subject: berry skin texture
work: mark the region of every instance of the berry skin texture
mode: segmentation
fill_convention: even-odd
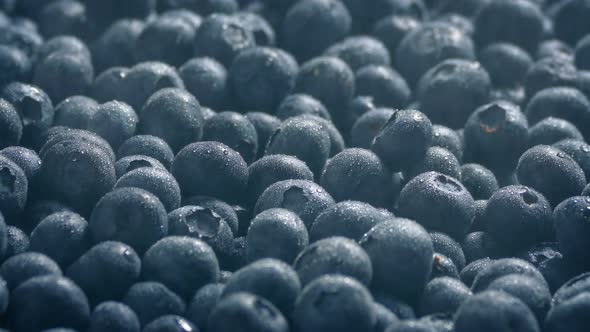
[[[403,110],[394,112],[389,119],[381,128],[372,143],[371,148],[392,171],[400,171],[408,169],[423,158],[432,141],[432,125],[428,117],[419,111],[411,110]]]
[[[461,166],[461,181],[471,194],[475,200],[480,200],[489,199],[499,188],[497,180],[494,174],[490,170],[479,164],[465,164]]]
[[[66,270],[66,276],[72,280],[83,289],[92,305],[95,305],[104,301],[117,300],[121,299],[129,288],[139,279],[141,270],[141,260],[135,251],[129,246],[120,242],[106,241],[98,244],[91,248]]]
[[[276,307],[267,300],[261,297],[248,293],[239,292],[231,295],[221,300],[209,315],[207,326],[207,331],[236,331],[240,329],[248,331],[289,332],[288,324],[285,318]]]
[[[579,196],[569,198],[560,203],[555,209],[553,213],[555,231],[559,246],[564,257],[569,258],[583,266],[587,266],[589,257],[588,254],[588,248],[590,248],[590,243],[587,236],[590,230],[587,224],[587,214],[590,209],[590,198],[586,196]]]
[[[120,145],[117,152],[117,157],[120,159],[129,156],[138,155],[142,155],[154,158],[168,169],[170,168],[174,158],[174,154],[169,145],[165,141],[158,137],[149,135],[136,135],[129,138]]]
[[[359,36],[357,37],[350,37],[334,44],[324,52],[324,55],[338,57],[347,63],[353,71],[356,71],[363,67],[372,65],[379,66],[390,66],[390,55],[386,47],[382,42],[375,38],[367,36]]]
[[[186,305],[182,299],[168,288],[162,284],[157,282],[139,282],[130,287],[123,299],[122,302],[133,310],[136,314],[141,325],[144,326],[158,318],[165,315],[182,315],[185,311]]]
[[[99,243],[103,241],[120,241],[129,245],[140,254],[144,253],[149,247],[167,234],[168,228],[167,214],[164,206],[156,196],[145,190],[137,188],[120,188],[107,194],[98,202],[93,210],[89,221],[90,231],[94,242]]]
[[[398,201],[399,209],[399,215],[406,218],[411,218],[430,230],[442,232],[456,239],[462,238],[466,233],[470,227],[475,212],[474,201],[471,195],[463,185],[458,181],[448,176],[434,172],[429,172],[419,175],[406,184],[402,190]],[[421,204],[426,201],[429,202],[429,208],[425,210]]]
[[[226,68],[214,59],[208,57],[192,58],[179,68],[179,74],[183,81],[187,90],[196,97],[199,102],[204,106],[216,109],[222,109],[227,103],[229,96],[228,74]]]
[[[0,147],[4,148],[11,146],[18,145],[21,139],[23,132],[23,126],[19,115],[13,105],[6,101],[7,100],[0,99]]]
[[[247,165],[240,154],[223,144],[218,142],[199,142],[190,144],[183,148],[176,156],[171,168],[171,172],[178,182],[180,186],[183,196],[202,195],[215,197],[223,200],[229,203],[233,203],[239,201],[246,189],[248,177],[248,172]]]
[[[582,331],[587,328],[589,322],[586,313],[590,307],[590,296],[586,291],[564,302],[560,305],[552,308],[549,312],[545,324],[545,329],[550,332],[573,331]]]
[[[21,331],[38,331],[57,326],[70,327],[77,330],[86,328],[90,315],[90,309],[84,292],[69,279],[59,276],[49,276],[34,277],[23,283],[12,292],[8,316],[11,329]]]
[[[94,308],[90,320],[88,332],[100,332],[106,329],[115,332],[140,332],[140,324],[136,314],[127,306],[118,302],[103,302]]]
[[[255,160],[258,150],[258,137],[256,129],[252,123],[244,116],[235,112],[221,112],[214,115],[205,121],[202,140],[205,141],[214,141],[222,143],[233,149],[240,154],[245,161],[249,164]]]
[[[298,330],[331,332],[348,330],[359,331],[366,331],[373,327],[376,321],[376,316],[372,308],[372,297],[366,288],[357,281],[348,277],[329,275],[319,278],[308,284],[303,290],[296,303],[293,315],[294,323]]]
[[[419,307],[422,314],[425,315],[439,313],[453,313],[460,307],[463,302],[469,298],[472,294],[468,287],[458,280],[453,278],[445,277],[439,277],[431,280],[426,286],[421,298]]]
[[[540,145],[527,150],[520,158],[517,168],[517,173],[518,181],[522,184],[530,187],[542,193],[549,201],[554,207],[567,198],[577,195],[582,192],[586,184],[584,172],[574,160],[561,150],[545,145]]]
[[[10,219],[15,217],[23,211],[27,200],[28,192],[28,181],[25,172],[15,163],[9,159],[4,157],[0,157],[0,209],[5,218]]]
[[[551,145],[565,139],[569,139],[584,140],[582,133],[571,123],[568,121],[557,118],[549,117],[540,121],[529,129],[529,146],[544,145]]]
[[[0,267],[0,275],[6,283],[8,289],[12,292],[17,287],[26,281],[34,277],[54,275],[55,276],[61,276],[62,272],[58,265],[50,258],[43,254],[27,252],[12,257],[6,260]]]
[[[373,277],[372,286],[376,288],[396,295],[409,301],[413,301],[420,295],[430,276],[432,265],[432,258],[434,253],[431,239],[425,229],[417,223],[410,220],[398,218],[381,222],[366,233],[359,243],[369,256],[373,267]]]
[[[271,208],[261,212],[252,220],[246,236],[246,253],[248,260],[252,262],[264,258],[273,258],[281,260],[290,264],[303,249],[307,247],[309,240],[308,232],[302,220],[293,212],[285,209],[275,208]]]
[[[177,182],[171,174],[165,170],[155,167],[142,167],[128,172],[119,178],[114,188],[115,190],[121,188],[133,187],[143,189],[155,195],[165,207],[167,211],[171,211],[179,207],[181,199],[181,195],[180,188]]]
[[[455,331],[459,332],[476,331],[488,332],[501,331],[538,332],[540,328],[533,313],[522,301],[503,292],[493,291],[487,291],[475,295],[466,300],[456,313],[455,320]]]
[[[387,183],[390,177],[390,172],[381,161],[376,154],[369,150],[355,148],[342,151],[330,159],[326,164],[319,183],[329,192],[336,201],[353,200],[363,201],[378,207],[385,207],[392,203],[391,188],[388,188]],[[375,188],[383,186],[383,189],[376,191]]]
[[[225,285],[221,283],[211,283],[204,286],[196,292],[189,305],[184,316],[192,322],[196,324],[200,329],[204,329],[206,327],[208,318],[212,310],[214,309],[221,298]]]

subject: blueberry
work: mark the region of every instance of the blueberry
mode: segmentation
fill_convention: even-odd
[[[397,14],[414,18],[418,20],[425,20],[428,15],[427,8],[422,0],[398,1],[380,0],[367,3],[361,0],[345,0],[344,2],[349,9],[353,18],[354,30],[365,30],[371,23],[389,15]]]
[[[166,212],[165,208],[158,198],[149,192],[138,188],[120,188],[107,194],[98,202],[93,210],[89,223],[93,240],[97,242],[111,240],[120,241],[128,244],[140,253],[144,252],[154,243],[166,235],[168,227]]]
[[[376,105],[386,107],[401,108],[406,106],[410,100],[411,91],[406,82],[398,73],[389,67],[378,65],[370,65],[359,68],[356,72],[355,76],[356,95],[372,96]]]
[[[19,228],[12,226],[7,226],[7,243],[5,253],[3,259],[7,259],[11,257],[28,251],[29,247],[29,238],[26,233]]]
[[[460,136],[453,130],[447,127],[440,125],[433,125],[433,129],[432,142],[431,141],[432,146],[436,146],[441,147],[451,152],[456,157],[458,161],[461,161],[463,156],[463,142]]]
[[[139,282],[130,287],[125,296],[122,302],[133,310],[136,314],[142,327],[158,318],[165,315],[182,315],[185,311],[186,306],[182,299],[163,284],[156,282]]]
[[[145,254],[143,258],[143,276],[148,280],[154,280],[162,283],[186,299],[190,299],[199,288],[218,279],[219,275],[219,267],[217,259],[211,247],[204,242],[196,239],[182,236],[170,236],[155,243]]]
[[[586,2],[582,0],[575,0],[571,1],[560,3],[556,8],[553,20],[555,33],[558,38],[563,40],[568,43],[574,44],[585,35],[590,32],[590,26],[585,19],[586,15],[590,12],[590,5]]]
[[[81,1],[67,0],[61,0],[59,1],[54,1],[49,3],[40,11],[38,21],[39,29],[45,37],[52,37],[62,35],[74,35],[78,37],[87,37],[90,27],[87,20],[87,14],[85,5]]]
[[[224,220],[227,224],[235,236],[239,231],[242,227],[241,222],[242,222],[233,206],[231,206],[225,202],[215,198],[206,196],[194,196],[192,197],[184,198],[181,205],[195,205],[201,207],[205,209],[209,209],[214,214],[216,214]]]
[[[58,265],[50,258],[40,253],[22,253],[8,258],[0,267],[0,276],[7,282],[8,289],[13,290],[24,282],[34,277],[50,275],[61,276],[62,272]]]
[[[266,150],[266,155],[281,154],[292,155],[305,162],[318,178],[319,177],[326,161],[329,156],[331,144],[329,135],[319,123],[310,118],[297,117],[286,120],[276,131],[269,140]]]
[[[549,117],[540,121],[529,129],[529,146],[544,145],[550,145],[565,139],[571,139],[582,140],[584,139],[582,134],[573,124],[568,121],[553,117]]]
[[[520,0],[515,1],[507,0],[489,2],[483,6],[477,14],[474,21],[475,31],[475,40],[478,45],[484,46],[497,41],[511,42],[527,50],[534,50],[535,48],[543,38],[543,14],[539,7],[530,1]]]
[[[351,146],[368,149],[370,148],[375,137],[377,136],[381,129],[388,121],[394,113],[394,110],[383,108],[377,108],[366,112],[357,119],[351,129],[350,133],[350,137]]]
[[[584,94],[575,88],[567,87],[554,87],[542,90],[533,96],[527,105],[525,112],[528,119],[532,124],[537,123],[543,119],[550,117],[554,117],[563,119],[575,124],[585,137],[590,138],[590,125],[586,124],[590,117],[590,102]]]
[[[503,256],[504,252],[497,241],[486,232],[480,231],[476,231],[466,235],[462,243],[462,247],[466,258],[466,262],[470,263],[476,260],[487,258],[496,258],[499,256]]]
[[[45,92],[38,87],[17,82],[13,82],[4,88],[2,92],[2,98],[12,104],[21,117],[23,126],[23,143],[27,145],[31,145],[43,130],[47,130],[53,122],[54,114],[53,104]]]
[[[97,73],[102,72],[112,67],[119,66],[131,66],[135,64],[134,45],[145,27],[145,23],[140,20],[128,18],[113,22],[100,36],[93,45],[92,49],[94,65]]]
[[[586,175],[587,180],[590,174],[590,146],[582,140],[566,139],[552,145],[563,151],[576,161],[583,170]]]
[[[535,53],[535,59],[540,60],[546,58],[557,57],[561,57],[569,60],[573,60],[574,56],[574,49],[569,45],[563,41],[559,39],[549,39],[540,43]]]
[[[246,253],[249,261],[255,261],[262,258],[275,258],[291,263],[300,252],[307,246],[309,241],[308,233],[302,220],[295,213],[285,209],[273,208],[269,208],[259,213],[252,221],[247,233],[246,240]],[[299,189],[303,189],[294,185],[288,190]]]
[[[66,99],[60,103],[55,108],[55,116],[53,125],[67,127],[75,129],[89,129],[93,117],[96,112],[99,105],[94,99],[83,96],[74,96]]]
[[[125,17],[142,19],[148,16],[155,8],[155,1],[151,0],[146,1],[142,0],[134,0],[126,2],[122,4],[115,0],[109,0],[105,1],[99,0],[85,0],[89,22],[95,26],[99,32],[101,31],[114,21]]]
[[[514,258],[504,258],[492,262],[478,273],[475,278],[472,285],[472,290],[475,292],[480,292],[488,288],[491,283],[502,277],[514,274],[533,278],[545,285],[547,284],[541,273],[531,264],[523,260]]]
[[[232,112],[222,112],[213,116],[206,121],[204,125],[202,139],[205,141],[216,141],[225,144],[239,153],[248,164],[255,160],[258,149],[258,139],[257,132],[253,124],[244,116],[238,113]]]
[[[120,158],[115,164],[115,168],[117,179],[128,173],[139,168],[143,168],[145,167],[161,169],[161,170],[166,171],[166,168],[157,160],[153,158],[147,156],[139,155],[134,155]]]
[[[71,279],[84,290],[89,299],[90,303],[95,304],[109,300],[119,300],[124,296],[127,290],[133,283],[137,281],[140,275],[141,263],[140,259],[136,253],[130,246],[120,242],[104,241],[91,248],[66,270],[67,277]]]
[[[401,300],[397,297],[386,292],[382,291],[377,291],[374,289],[372,289],[373,297],[374,295],[375,302],[382,305],[388,309],[402,320],[407,320],[417,318],[413,308],[407,303]]]
[[[311,114],[328,120],[332,120],[330,114],[323,104],[315,98],[305,94],[295,94],[285,97],[278,107],[275,114],[279,119],[283,120],[305,114]]]
[[[460,274],[460,278],[463,283],[469,287],[471,287],[475,278],[479,272],[485,269],[490,265],[492,261],[488,258],[481,258],[483,259],[474,260],[469,263],[466,267],[461,270]]]
[[[41,61],[36,65],[33,79],[34,84],[38,86],[44,90],[54,102],[60,102],[70,96],[83,94],[88,90],[94,79],[94,70],[90,59],[81,54],[59,51],[50,55]]]
[[[122,158],[135,155],[144,155],[155,159],[158,161],[168,169],[170,168],[174,159],[174,154],[169,145],[162,139],[158,137],[150,135],[136,135],[124,141],[119,147],[117,154],[118,158]]]
[[[394,55],[402,39],[411,31],[418,28],[421,24],[419,20],[411,16],[403,15],[389,15],[375,22],[372,29],[372,35],[380,40],[384,44],[391,55]]]
[[[544,89],[558,86],[577,87],[577,72],[575,66],[569,59],[562,57],[557,57],[553,56],[542,59],[536,62],[529,70],[526,75],[524,84],[527,97],[528,96],[533,96],[538,92]]]
[[[257,133],[258,139],[258,144],[257,159],[263,156],[267,145],[270,138],[275,131],[275,130],[279,128],[281,124],[281,120],[274,116],[266,113],[260,112],[249,112],[245,114],[246,118],[250,121],[255,128]]]
[[[36,252],[45,254],[61,266],[66,267],[72,263],[88,249],[90,244],[90,237],[88,229],[88,223],[80,216],[71,212],[61,212],[49,216],[42,220],[40,224],[32,231],[30,239],[30,250]]]
[[[169,230],[168,235],[194,237],[208,244],[222,261],[222,265],[224,265],[223,258],[229,254],[233,244],[233,236],[232,231],[226,220],[211,209],[201,206],[197,206],[187,205],[170,212],[168,216]]]
[[[309,229],[318,215],[328,207],[335,203],[333,198],[320,186],[310,181],[304,180],[286,180],[277,182],[267,188],[261,195],[256,204],[254,211],[257,214],[268,209],[278,207],[293,211],[298,215]]]
[[[116,332],[140,332],[140,324],[136,314],[129,307],[122,303],[116,302],[103,302],[95,307],[91,315],[88,332],[101,332],[106,330]]]
[[[468,299],[472,294],[468,287],[460,281],[456,279],[448,277],[440,277],[432,280],[427,284],[420,300],[419,308],[421,313],[425,315],[437,313],[449,313],[453,314],[461,305],[464,301]]]
[[[67,211],[71,211],[71,209],[62,203],[57,201],[47,200],[36,200],[32,201],[26,206],[21,219],[18,226],[23,229],[26,233],[30,233],[39,222],[46,217],[54,213],[58,212]]]
[[[204,121],[198,101],[190,94],[184,90],[177,88],[166,88],[154,93],[146,102],[139,114],[140,118],[138,129],[141,134],[153,135],[161,138],[169,144],[173,151],[178,151],[187,145],[200,140],[203,132]]]
[[[590,306],[590,294],[586,293],[582,293],[561,304],[561,305],[554,307],[549,311],[545,324],[545,329],[550,332],[565,331],[583,331],[589,324],[587,316],[584,314]]]
[[[176,315],[164,315],[154,320],[150,323],[146,325],[142,331],[149,332],[179,332],[194,331],[198,331],[196,327],[193,323],[180,316]]]
[[[540,323],[543,321],[547,312],[549,309],[551,298],[551,294],[547,285],[538,281],[539,280],[530,277],[513,274],[497,279],[489,285],[488,290],[494,290],[507,293],[519,299],[528,306],[535,315]]]
[[[339,119],[343,117],[341,113],[346,111],[346,107],[353,97],[355,88],[355,79],[354,74],[348,65],[343,61],[335,57],[320,56],[312,59],[304,63],[301,67],[295,83],[294,92],[299,93],[307,94],[319,100],[329,111],[333,119]],[[298,4],[302,6],[313,3],[340,3],[333,0],[307,0]],[[311,41],[306,40],[306,44]],[[333,7],[338,9],[338,6]]]
[[[306,285],[315,280],[325,275],[335,274],[347,276],[355,279],[359,282],[366,286],[370,284],[372,277],[372,266],[370,258],[364,250],[353,240],[342,237],[330,237],[318,241],[305,248],[296,258],[293,265],[303,285]]]
[[[91,131],[96,133],[108,141],[110,145],[116,149],[127,139],[133,136],[136,130],[136,127],[139,120],[137,115],[133,108],[122,102],[116,101],[112,101],[101,105],[99,105],[92,117],[91,117],[88,128]]]
[[[433,332],[437,331],[430,323],[422,321],[416,320],[405,320],[400,322],[389,327],[385,332]]]
[[[534,315],[531,311],[522,301],[503,292],[493,291],[486,291],[471,297],[464,302],[455,315],[455,331],[459,332],[476,331],[474,330],[485,332],[510,330],[514,331],[531,332],[536,332],[541,331]]]
[[[414,86],[418,81],[422,75],[432,67],[444,60],[452,58],[471,60],[475,58],[473,41],[468,36],[458,29],[447,23],[430,23],[414,29],[407,33],[398,46],[395,56],[396,62],[396,67],[408,82],[410,86]]]
[[[258,46],[271,46],[275,45],[276,41],[275,32],[273,28],[270,24],[268,20],[264,17],[255,13],[247,11],[243,11],[235,14],[235,15],[242,23],[253,34],[255,41]]]
[[[350,37],[332,45],[324,53],[324,55],[338,57],[347,63],[354,72],[366,66],[373,65],[386,67],[390,65],[390,55],[388,50],[382,42],[374,37],[366,36],[357,36],[353,37]]]
[[[143,167],[129,172],[120,177],[115,185],[114,189],[129,187],[136,187],[150,192],[156,196],[163,204],[167,211],[171,211],[179,207],[181,198],[180,187],[172,175],[165,170],[153,167]]]
[[[432,241],[424,228],[415,222],[405,219],[393,219],[381,222],[370,230],[359,242],[371,259],[373,270],[373,277],[372,286],[399,296],[408,300],[414,300],[421,293],[431,274],[433,253]],[[399,262],[407,262],[402,264]]]
[[[235,0],[185,0],[181,1],[171,0],[157,0],[157,10],[162,11],[170,9],[181,8],[185,8],[200,14],[203,15],[207,15],[218,12],[225,13],[232,13],[238,9],[238,2]]]
[[[341,125],[341,131],[346,134],[350,133],[351,130],[355,122],[363,115],[376,108],[374,102],[374,98],[369,96],[357,96],[348,103],[346,117]]]
[[[11,219],[17,216],[24,210],[27,199],[28,191],[28,181],[25,172],[14,162],[4,156],[0,156],[0,209],[6,218]]]
[[[184,97],[183,102],[174,106],[162,105],[158,108],[165,108],[161,112],[165,113],[172,112],[178,108],[182,109],[184,105],[190,105],[193,109],[195,103],[187,92],[181,93],[174,89],[161,90],[167,88],[174,88],[183,89],[185,85],[175,69],[161,62],[142,62],[131,68],[124,76],[120,87],[116,91],[115,98],[111,97],[107,100],[113,99],[117,99],[130,105],[134,110],[138,110],[139,115],[149,119],[148,113],[140,111],[142,107],[149,109],[157,105],[153,105],[156,101],[162,103],[166,101],[178,103],[179,97]],[[192,125],[194,121],[191,117],[190,121],[184,120],[185,126]],[[179,148],[168,142],[173,149]],[[168,122],[173,118],[167,117]],[[177,124],[176,128],[183,128]],[[183,142],[186,144],[192,142]]]
[[[294,54],[299,60],[307,60],[317,55],[329,46],[347,36],[351,29],[352,20],[349,11],[340,1],[328,0],[305,0],[307,1],[295,3],[288,11],[282,23],[281,40],[285,49]]]
[[[287,96],[294,86],[298,68],[297,62],[287,53],[279,49],[264,47],[256,47],[244,51],[238,54],[235,58],[229,70],[229,79],[231,83],[232,92],[236,102],[242,107],[248,109],[259,109],[265,111],[271,111],[275,109],[283,99]]]
[[[66,127],[55,126],[50,128],[47,132],[43,134],[44,138],[39,153],[39,157],[43,160],[46,156],[48,151],[55,146],[63,143],[70,144],[87,144],[95,146],[105,153],[112,162],[115,162],[116,158],[112,149],[108,142],[98,135],[92,132],[84,130],[74,129]]]
[[[479,164],[465,164],[461,166],[461,181],[471,194],[475,200],[489,199],[493,193],[497,191],[499,187],[495,175],[490,170]]]
[[[135,41],[134,52],[136,61],[161,61],[174,66],[179,66],[191,57],[193,50],[193,43],[196,33],[196,29],[193,25],[186,21],[171,17],[161,16],[147,23],[144,28]]]
[[[456,266],[459,271],[465,267],[466,260],[462,249],[459,243],[443,233],[430,233],[434,251],[443,255],[449,258]]]
[[[433,230],[443,232],[455,238],[460,238],[464,235],[470,227],[474,213],[474,200],[464,186],[458,181],[448,176],[434,172],[428,172],[420,175],[408,182],[400,193],[400,197],[398,201],[400,216],[414,219],[427,228]],[[429,202],[429,208],[425,209],[420,204],[425,201]]]
[[[390,172],[376,155],[368,150],[355,148],[353,149],[348,149],[336,155],[328,161],[321,177],[320,184],[334,197],[336,201],[353,200],[358,200],[367,202],[376,206],[388,206],[391,202],[391,189],[385,185],[383,190],[375,191],[375,186],[382,186],[389,181]]]
[[[214,309],[221,298],[225,285],[220,283],[212,283],[202,287],[196,292],[187,309],[185,315],[188,319],[197,325],[200,329],[204,329],[206,327],[208,318],[212,310]]]
[[[459,162],[455,156],[451,152],[444,148],[435,146],[428,148],[423,158],[419,161],[404,174],[410,179],[420,174],[428,172],[436,172],[447,175],[456,179],[461,179],[461,167]]]
[[[569,258],[583,266],[587,265],[587,249],[590,245],[585,236],[589,230],[585,222],[587,217],[586,213],[590,210],[590,199],[586,196],[578,196],[568,198],[559,204],[555,209],[553,214],[555,231],[559,246],[564,257]]]
[[[565,153],[558,149],[544,145],[539,145],[530,149],[522,155],[519,161],[517,169],[517,174],[519,182],[523,184],[539,191],[548,199],[551,204],[555,206],[565,199],[578,194],[583,190],[586,184],[585,176],[583,171],[577,163]]]
[[[42,37],[35,31],[14,25],[9,25],[7,26],[0,27],[1,34],[0,35],[0,45],[11,46],[19,49],[31,58],[35,56],[40,46],[42,45],[43,41]]]
[[[223,332],[235,331],[239,329],[250,331],[287,332],[289,329],[287,321],[277,308],[268,301],[258,296],[248,293],[235,293],[219,301],[219,302],[209,315],[207,326],[207,331],[216,331]]]
[[[19,145],[23,132],[23,125],[20,117],[15,107],[4,99],[0,99],[0,147],[4,148],[10,146]]]
[[[294,308],[295,301],[301,290],[301,284],[297,274],[290,266],[283,262],[273,259],[261,259],[235,272],[228,280],[222,294],[222,298],[228,297],[232,294],[243,292],[250,293],[264,298],[268,300],[278,309],[284,314],[288,316]]]
[[[115,169],[106,152],[96,144],[68,140],[57,143],[47,150],[42,159],[43,163],[40,175],[41,182],[48,195],[70,205],[83,214],[87,214],[98,200],[113,187],[115,180]]]
[[[498,175],[512,172],[517,163],[519,158],[528,146],[528,122],[517,105],[503,101],[496,101],[478,108],[469,118],[465,126],[464,136],[465,144],[465,152],[464,157],[466,161],[478,163],[488,168]]]
[[[340,131],[331,121],[315,115],[309,114],[304,114],[296,117],[297,119],[310,120],[319,124],[322,128],[328,135],[330,139],[330,149],[329,156],[331,157],[341,152],[345,149],[346,144],[343,137],[340,132]]]
[[[70,327],[77,330],[84,329],[88,324],[90,313],[88,302],[83,291],[70,280],[60,276],[48,275],[31,278],[12,291],[9,309],[9,324],[13,330],[24,331],[38,331],[57,326]]]
[[[191,59],[179,68],[179,74],[183,81],[187,90],[196,97],[203,106],[210,107],[216,109],[221,109],[227,105],[229,100],[229,93],[228,74],[226,68],[214,59],[206,57]]]
[[[90,51],[85,43],[81,39],[71,36],[67,35],[65,36],[59,36],[52,38],[48,40],[39,48],[37,56],[39,62],[56,53],[63,52],[71,54],[77,54],[86,58],[90,59],[91,55]]]
[[[552,226],[553,220],[551,207],[548,201],[542,194],[531,188],[519,185],[505,187],[495,192],[489,199],[484,213],[484,217],[488,233],[504,248],[510,250],[516,250],[526,248],[545,239],[552,230]]]
[[[482,50],[478,56],[478,59],[489,74],[492,82],[496,86],[515,86],[521,84],[524,80],[526,74],[533,63],[531,56],[524,50],[516,45],[505,42],[499,42],[490,44]],[[486,29],[486,27],[481,28]]]
[[[172,173],[180,185],[182,192],[184,196],[197,195],[207,195],[222,199],[228,202],[234,202],[240,199],[247,186],[248,173],[247,165],[240,154],[223,144],[218,142],[201,142],[190,144],[183,148],[176,156],[171,169]]]
[[[211,57],[228,67],[239,53],[245,50],[255,46],[255,39],[251,31],[236,17],[220,14],[213,14],[204,19],[196,34],[194,42],[194,55],[201,56]]]
[[[412,110],[403,110],[395,112],[383,126],[373,141],[371,148],[383,161],[392,171],[398,171],[410,168],[423,158],[432,140],[432,125],[429,119],[421,112]]]
[[[111,100],[122,100],[126,98],[123,89],[126,83],[125,79],[131,70],[123,67],[112,67],[98,75],[89,90],[88,94],[97,101],[102,102],[107,102]]]
[[[392,218],[392,216],[385,216],[378,210],[369,204],[356,201],[343,201],[326,208],[321,214],[319,214],[310,228],[310,240],[313,242],[333,236],[340,236],[352,239],[358,241],[374,226],[384,221]]]
[[[0,81],[0,87],[3,87],[12,82],[17,81],[26,81],[30,79],[32,65],[31,61],[25,53],[15,47],[2,45],[0,48],[0,69],[5,73]]]

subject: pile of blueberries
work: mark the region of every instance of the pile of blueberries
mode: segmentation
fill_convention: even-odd
[[[590,332],[590,144],[590,52],[590,0],[0,0],[0,332]]]

